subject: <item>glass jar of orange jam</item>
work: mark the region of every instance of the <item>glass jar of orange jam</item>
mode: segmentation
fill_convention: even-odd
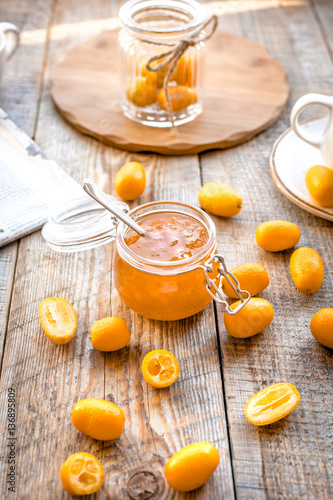
[[[218,276],[219,261],[215,259],[217,249],[215,225],[210,217],[201,210],[181,203],[180,202],[155,202],[140,206],[129,213],[145,231],[145,236],[141,236],[121,222],[117,229],[117,250],[115,258],[114,273],[116,287],[120,296],[129,308],[141,315],[156,320],[179,320],[195,314],[204,309],[214,297],[216,290],[207,293],[207,279],[214,282]]]
[[[236,314],[248,301],[250,297],[249,293],[240,289],[238,280],[227,270],[223,256],[217,253],[216,232],[212,219],[200,209],[178,202],[165,201],[153,202],[135,208],[128,214],[144,229],[145,235],[141,236],[115,217],[86,195],[81,199],[63,205],[53,213],[43,228],[42,234],[51,248],[60,252],[74,252],[94,248],[116,240],[116,252],[114,266],[115,284],[120,296],[129,308],[141,315],[158,320],[179,320],[195,314],[204,309],[213,299],[223,305],[228,314]],[[241,300],[239,306],[232,311],[221,289],[221,282],[223,275]],[[109,196],[110,200],[121,210],[130,211],[127,205]],[[243,299],[242,292],[248,297]]]

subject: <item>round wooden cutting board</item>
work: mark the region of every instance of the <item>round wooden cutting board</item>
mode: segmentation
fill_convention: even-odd
[[[271,57],[263,47],[253,41],[218,30],[208,43],[207,52],[206,98],[204,110],[201,115],[191,122],[178,127],[176,136],[170,129],[159,129],[142,125],[131,120],[123,115],[118,99],[119,91],[119,82],[117,48],[117,31],[105,32],[93,39],[79,44],[65,53],[61,61],[51,70],[51,93],[55,103],[62,114],[76,129],[112,146],[132,151],[148,151],[171,155],[192,154],[215,148],[227,148],[248,140],[274,123],[287,101],[289,90],[286,73],[281,63]]]

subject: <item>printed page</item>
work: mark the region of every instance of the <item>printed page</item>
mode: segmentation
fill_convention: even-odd
[[[31,139],[11,121],[6,113],[0,108],[0,247],[40,228],[46,221],[51,212],[64,203],[87,196],[79,185],[63,170],[52,160],[48,159]]]

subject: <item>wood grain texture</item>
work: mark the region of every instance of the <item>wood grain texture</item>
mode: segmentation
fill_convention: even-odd
[[[224,408],[215,322],[212,306],[195,318],[169,324],[149,321],[133,314],[120,301],[112,283],[112,260],[114,249],[111,244],[92,251],[68,255],[56,254],[46,247],[39,232],[21,240],[4,359],[0,398],[2,444],[6,436],[6,389],[12,385],[17,393],[17,449],[18,465],[17,498],[71,498],[62,489],[59,474],[60,466],[70,454],[81,450],[93,453],[102,460],[106,474],[105,486],[94,498],[119,500],[127,497],[128,482],[138,470],[151,471],[159,480],[160,490],[154,498],[234,499],[231,465]],[[200,185],[200,170],[197,156],[165,159],[150,155],[133,155],[109,148],[75,132],[56,112],[50,98],[47,80],[42,97],[36,140],[49,157],[53,157],[78,181],[91,176],[105,191],[112,191],[115,172],[129,159],[140,159],[147,172],[147,189],[138,203],[160,198],[183,200],[193,204]],[[170,456],[182,446],[201,439],[213,442],[221,452],[221,463],[213,478],[201,489],[189,495],[176,494],[167,487],[162,476],[162,467]],[[69,420],[74,402],[85,397],[105,398],[116,402],[125,410],[126,422],[124,434],[117,442],[100,443],[78,433]],[[68,0],[57,4],[50,40],[49,67],[69,45],[86,35],[86,22],[114,16],[115,5],[110,3]],[[79,317],[77,334],[68,346],[55,346],[43,334],[37,316],[38,303],[48,296],[63,296],[73,304]],[[178,358],[183,371],[176,385],[160,392],[153,390],[144,383],[140,374],[141,361],[146,352],[156,347],[169,348]],[[93,350],[88,336],[89,328],[95,320],[113,314],[125,319],[132,333],[130,346],[110,355]],[[72,39],[67,28],[75,22],[75,35]],[[1,475],[1,491],[5,491],[5,475]],[[5,467],[4,455],[1,464]]]
[[[259,45],[250,40],[218,30],[207,44],[207,60],[206,97],[204,111],[193,121],[177,128],[177,135],[173,134],[170,129],[148,128],[129,119],[123,115],[119,100],[119,58],[109,56],[117,53],[118,31],[107,31],[95,38],[71,48],[51,70],[51,90],[52,96],[60,112],[75,128],[104,142],[123,149],[134,151],[150,151],[170,155],[192,154],[214,148],[226,148],[246,141],[275,122],[282,110],[288,97],[288,85],[284,68]]]
[[[37,120],[39,99],[42,77],[45,46],[47,37],[47,27],[52,10],[53,0],[46,0],[40,7],[40,13],[45,15],[37,15],[35,9],[37,3],[33,0],[27,0],[24,5],[18,0],[14,0],[10,2],[0,2],[0,20],[11,22],[17,25],[21,31],[21,46],[11,60],[7,63],[5,75],[0,85],[0,106],[9,113],[19,126],[33,137]],[[0,250],[0,359],[2,360],[3,345],[7,324],[15,270],[15,266],[18,248],[18,242],[14,243]],[[38,38],[35,30],[39,32]],[[32,15],[26,15],[30,11]]]
[[[327,47],[328,51],[330,55],[331,61],[333,61],[333,35],[332,31],[333,19],[333,13],[332,4],[330,0],[311,0],[310,2],[313,12],[317,19],[323,40]]]
[[[20,41],[20,46],[11,60],[7,63],[5,75],[0,86],[0,105],[23,130],[33,137],[36,124],[36,119],[43,76],[43,66],[46,47],[48,28],[52,15],[54,0],[37,1],[33,0],[12,0],[0,2],[0,20],[14,23],[21,30]]]
[[[219,180],[233,185],[243,196],[244,206],[237,218],[229,220],[214,218],[217,225],[219,248],[226,255],[228,267],[251,261],[261,262],[267,267],[272,285],[261,294],[274,304],[275,319],[267,331],[248,340],[234,340],[225,333],[221,311],[217,315],[220,333],[217,344],[212,306],[196,317],[171,324],[148,321],[130,312],[120,301],[112,283],[113,245],[83,253],[62,256],[46,248],[39,233],[24,238],[20,245],[0,391],[0,438],[3,451],[6,437],[6,389],[12,385],[17,391],[18,478],[16,498],[71,498],[60,488],[59,469],[66,457],[76,451],[90,451],[100,458],[106,470],[105,486],[94,498],[118,500],[128,499],[128,491],[143,479],[159,491],[154,498],[218,500],[234,497],[232,474],[233,468],[237,499],[330,499],[332,495],[332,351],[319,346],[309,332],[310,318],[321,307],[332,307],[332,224],[302,211],[274,189],[269,175],[268,160],[270,145],[288,126],[291,104],[303,94],[310,91],[332,93],[332,67],[319,28],[308,2],[276,1],[268,2],[225,2],[224,24],[236,35],[249,37],[262,44],[287,67],[292,90],[288,108],[274,127],[245,145],[222,152],[211,152],[200,156],[202,181]],[[79,182],[89,176],[111,193],[115,173],[122,164],[132,159],[140,159],[148,173],[146,191],[138,203],[161,198],[181,200],[196,205],[196,194],[200,185],[198,157],[194,156],[162,158],[155,155],[128,154],[102,145],[75,132],[55,111],[50,98],[47,77],[43,93],[36,140],[50,157],[54,158]],[[300,245],[314,246],[323,257],[326,272],[323,288],[312,297],[302,296],[293,286],[288,270],[290,252],[268,255],[254,244],[254,233],[258,223],[273,218],[284,218],[297,222],[303,231]],[[102,1],[60,0],[57,5],[52,27],[48,70],[68,47],[113,25],[117,4]],[[205,487],[187,495],[176,494],[166,488],[162,479],[162,465],[172,453],[191,441],[211,440],[221,452],[221,464]],[[104,397],[124,407],[127,421],[125,433],[116,442],[100,443],[77,432],[71,424],[69,415],[74,402],[83,397]],[[293,382],[300,391],[303,400],[296,411],[285,420],[263,429],[254,428],[245,419],[243,409],[248,397],[263,387],[278,381]],[[36,314],[39,301],[51,295],[63,296],[72,302],[78,312],[79,322],[77,334],[68,346],[55,346],[43,335]],[[178,356],[182,371],[177,383],[164,391],[155,391],[144,383],[140,376],[140,362],[146,352],[157,347],[168,348]],[[110,314],[119,315],[126,320],[132,332],[131,344],[119,352],[105,355],[92,349],[88,335],[90,325],[97,319]],[[10,276],[13,265],[11,254],[2,254],[3,267]],[[15,91],[7,101],[17,114],[16,121],[26,119],[15,106]],[[222,384],[225,390],[231,445],[229,450]],[[220,377],[219,345],[222,350],[223,381]],[[28,22],[33,11],[27,8],[22,15]],[[6,470],[6,456],[1,453],[1,469]],[[0,489],[5,492],[5,474],[1,474]],[[149,483],[149,473],[155,475],[157,481]],[[15,11],[9,21],[15,22]]]
[[[12,243],[1,250],[0,255],[0,359],[2,362],[3,348],[7,327],[8,316],[11,297],[12,287],[14,276],[17,253],[17,243]]]
[[[148,320],[131,313],[132,339],[135,343],[129,354],[128,376],[125,378],[128,389],[124,384],[122,390],[129,406],[129,413],[131,432],[125,446],[120,443],[122,455],[128,457],[128,446],[130,450],[130,458],[133,469],[157,460],[164,464],[163,456],[169,458],[175,451],[192,442],[206,440],[215,443],[221,455],[220,467],[216,474],[203,488],[191,494],[178,494],[167,488],[155,498],[213,498],[233,498],[233,489],[228,442],[221,385],[219,360],[216,339],[213,307],[209,306],[202,314],[182,321],[166,323]],[[147,201],[160,199],[181,200],[193,205],[200,185],[199,165],[196,157],[188,156],[183,158],[153,158],[148,181],[151,187]],[[150,387],[141,379],[138,385],[138,378],[136,374],[140,372],[142,359],[148,351],[159,348],[166,349],[175,354],[180,364],[181,374],[177,383],[164,392],[158,391]],[[111,478],[107,479],[111,492],[114,484],[116,489],[115,498],[128,498],[122,496],[125,475],[127,480],[127,472],[123,473],[121,460],[116,462],[107,448]],[[116,365],[119,370],[117,380],[121,380],[124,366],[116,363],[110,355],[110,363],[106,362],[106,389],[112,389]],[[123,317],[124,307],[113,287],[112,300],[112,314]],[[134,438],[141,435],[143,439]],[[143,396],[144,405],[140,402]]]
[[[243,198],[243,210],[233,219],[214,218],[218,231],[218,242],[230,267],[247,262],[259,262],[267,268],[272,283],[261,295],[272,303],[275,311],[274,321],[264,332],[250,339],[238,340],[229,336],[225,330],[222,313],[218,311],[220,341],[223,357],[223,373],[226,396],[236,494],[239,499],[270,499],[281,498],[328,499],[332,497],[332,426],[333,422],[332,403],[332,351],[323,347],[314,340],[310,332],[309,323],[314,313],[322,307],[332,307],[333,267],[332,255],[333,227],[330,222],[317,218],[295,206],[275,189],[270,178],[268,163],[269,152],[275,140],[289,125],[289,115],[292,104],[303,94],[309,92],[331,93],[333,77],[332,66],[318,27],[308,4],[294,6],[286,4],[277,8],[245,11],[236,15],[227,15],[229,29],[238,34],[248,36],[263,44],[272,55],[278,58],[287,69],[291,90],[289,105],[278,122],[269,130],[245,145],[227,151],[206,153],[201,156],[203,183],[216,180],[229,184],[239,191]],[[310,246],[317,249],[324,261],[325,277],[323,287],[313,296],[305,296],[296,290],[290,277],[288,268],[291,251],[275,254],[265,252],[256,245],[254,236],[256,228],[261,222],[272,219],[292,220],[300,226],[302,236],[298,246]],[[302,399],[300,406],[287,419],[264,428],[256,428],[245,420],[243,410],[248,398],[263,387],[282,381],[293,383],[299,389]]]

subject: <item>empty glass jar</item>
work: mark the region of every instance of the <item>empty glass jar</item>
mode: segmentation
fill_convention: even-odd
[[[193,0],[132,0],[123,5],[119,12],[119,17],[123,27],[119,35],[119,43],[121,58],[121,106],[125,115],[130,118],[145,125],[160,127],[169,127],[173,124],[179,125],[194,119],[203,110],[203,83],[205,48],[203,24],[205,23],[205,13],[200,4]],[[181,57],[171,74],[168,89],[172,111],[168,108],[167,97],[163,88],[164,79],[173,62],[155,72],[147,70],[147,62],[154,56],[158,56],[177,47],[180,42],[193,36],[197,37],[195,45],[189,47]],[[169,57],[162,57],[151,64],[152,68],[168,60]]]

